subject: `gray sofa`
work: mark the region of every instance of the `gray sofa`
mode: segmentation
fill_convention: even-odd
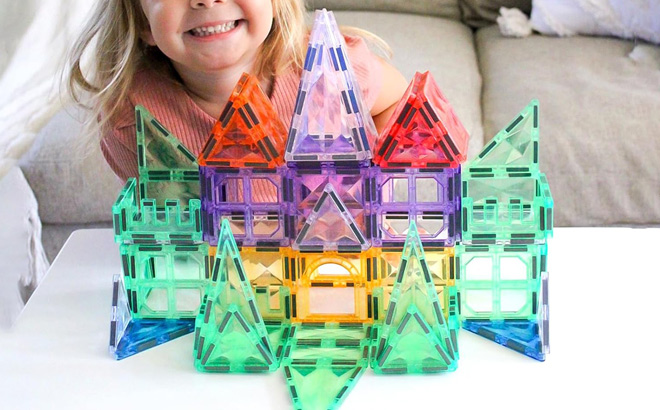
[[[531,10],[531,0],[325,0],[307,1],[310,8],[325,7],[334,11],[339,23],[367,29],[387,40],[394,52],[393,62],[409,80],[418,71],[430,70],[470,134],[469,155],[470,159],[533,98],[540,100],[541,168],[547,174],[555,202],[555,226],[660,225],[660,67],[640,66],[627,57],[636,43],[619,39],[587,37],[555,38],[536,35],[521,39],[503,37],[494,21],[500,6],[517,7],[526,12]],[[58,113],[41,132],[31,150],[21,161],[21,167],[38,200],[43,229],[43,242],[51,261],[71,231],[84,227],[111,226],[111,206],[121,185],[105,163],[95,143],[86,156],[73,155],[72,145],[81,132],[74,107]]]

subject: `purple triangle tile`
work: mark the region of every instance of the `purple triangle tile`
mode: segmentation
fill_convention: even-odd
[[[346,52],[347,48],[343,37],[340,33],[333,14],[325,10],[318,10],[312,30],[286,148],[285,158],[287,162],[306,161],[336,162],[343,161],[364,161],[372,158],[371,144],[375,140],[376,130],[371,116],[367,108]]]

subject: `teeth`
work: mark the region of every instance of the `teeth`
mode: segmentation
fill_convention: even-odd
[[[196,28],[189,31],[195,36],[199,36],[201,37],[226,32],[232,29],[236,26],[236,21],[232,21],[221,25],[206,27]]]

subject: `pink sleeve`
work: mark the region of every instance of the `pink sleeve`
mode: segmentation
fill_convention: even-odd
[[[107,162],[116,175],[124,181],[131,177],[138,177],[137,154],[137,144],[135,136],[136,129],[135,125],[130,125],[112,129],[104,135],[101,141],[101,150]]]
[[[361,90],[364,97],[365,103],[369,109],[372,109],[381,90],[383,79],[383,70],[381,61],[369,48],[366,43],[361,37],[345,35],[345,39],[351,64]]]

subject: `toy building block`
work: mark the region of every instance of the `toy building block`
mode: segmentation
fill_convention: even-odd
[[[286,278],[291,278],[291,287],[292,319],[296,321],[317,322],[336,322],[349,323],[354,322],[363,323],[371,320],[370,297],[370,284],[367,279],[365,267],[372,251],[354,253],[330,251],[320,253],[291,251],[285,261],[285,268],[289,271]]]
[[[457,285],[461,301],[461,320],[476,319],[501,320],[511,319],[522,320],[535,320],[538,316],[541,285],[541,273],[546,270],[547,245],[456,245],[456,267]]]
[[[266,322],[280,321],[280,324],[289,321],[291,317],[290,310],[290,288],[285,285],[283,254],[287,252],[285,248],[267,248],[243,247],[239,250],[244,268],[254,292],[257,308]]]
[[[238,247],[241,260],[248,280],[252,287],[257,307],[267,326],[277,324],[281,325],[286,324],[291,320],[291,311],[290,282],[287,275],[285,279],[286,265],[288,270],[288,261],[285,262],[285,255],[288,255],[287,248],[272,248]],[[213,270],[213,263],[216,258],[216,248],[211,247],[209,251],[212,264],[211,270]]]
[[[405,256],[402,246],[398,247],[376,248],[372,249],[371,257],[367,262],[367,277],[375,288],[380,288],[382,292],[377,294],[374,289],[373,295],[382,306],[384,311],[390,303],[390,298],[399,277],[399,266],[408,267],[407,263],[401,266],[401,260]],[[450,294],[447,290],[455,288],[455,270],[454,247],[425,247],[425,262],[439,301],[441,309],[445,317],[449,317]],[[373,319],[381,324],[384,316],[380,315]]]
[[[238,248],[232,234],[228,221],[223,220],[217,252],[210,281],[207,286],[201,308],[195,322],[194,363],[198,370],[208,372],[250,372],[271,371],[279,367],[278,354],[282,350],[284,342],[280,329],[270,334],[256,304],[253,291],[241,260]]]
[[[283,156],[286,134],[286,127],[282,124],[269,99],[260,88],[258,80],[254,76],[243,73],[214,127],[208,140],[198,158],[199,166],[228,167],[245,167],[272,168],[283,165]]]
[[[314,24],[311,30],[309,43],[287,143],[285,157],[287,162],[307,161],[318,162],[328,162],[365,161],[372,158],[371,145],[375,139],[376,129],[369,111],[366,106],[353,70],[347,56],[345,41],[338,28],[333,13],[323,10],[316,11]]]
[[[166,200],[158,205],[155,199],[143,198],[138,206],[138,199],[136,187],[137,182],[135,178],[129,178],[112,208],[115,239],[116,243],[151,244],[165,244],[188,245],[201,243],[202,237],[200,210],[200,199],[190,199],[186,205],[182,206],[178,200]]]
[[[289,343],[282,363],[295,409],[335,409],[339,407],[368,365],[370,327],[362,324],[328,323],[303,323],[294,325],[291,329]]]
[[[374,163],[382,167],[441,168],[457,168],[466,158],[469,135],[455,114],[450,104],[440,90],[429,72],[416,74],[376,143],[374,150]]]
[[[457,329],[450,329],[447,321],[441,309],[437,294],[426,260],[423,247],[413,221],[410,227],[408,237],[404,246],[399,272],[391,294],[384,324],[379,329],[375,326],[374,347],[375,354],[371,355],[371,365],[376,373],[425,373],[456,370],[458,355],[456,335]],[[453,326],[458,321],[452,321]]]
[[[539,170],[539,105],[537,100],[532,100],[519,114],[516,118],[497,134],[475,159],[471,161],[467,167],[468,172],[497,172],[516,173],[535,172]]]
[[[210,268],[208,243],[187,245],[147,245],[121,244],[120,249],[128,302],[132,318],[159,318],[176,319],[189,318],[193,319],[197,316],[202,298],[208,281]]]
[[[477,158],[464,167],[462,187],[462,233],[463,244],[543,243],[552,232],[553,218],[553,201],[545,175],[539,172],[538,157],[538,102],[534,100],[504,129],[498,133],[482,151]]]
[[[541,361],[545,359],[545,355],[548,351],[548,329],[549,325],[547,295],[547,270],[546,265],[547,245],[457,245],[456,250],[456,271],[459,302],[459,315],[464,328]]]
[[[373,201],[378,230],[371,240],[375,246],[401,246],[405,241],[411,221],[415,221],[421,238],[425,245],[436,246],[451,246],[459,240],[461,231],[460,224],[460,167],[441,170],[405,168],[383,168],[375,167],[371,169],[376,183],[378,199]]]
[[[135,107],[140,198],[149,198],[154,200],[159,207],[163,201],[179,199],[184,207],[193,199],[199,199],[199,178],[197,161],[187,148],[159,122],[141,105]]]
[[[222,219],[228,219],[238,245],[246,246],[273,247],[282,247],[289,246],[290,240],[289,225],[285,224],[289,211],[282,192],[283,182],[286,168],[282,167],[274,169],[224,168],[200,167],[200,178],[202,185],[202,222],[205,240],[213,246],[218,245],[218,233]]]
[[[370,246],[364,234],[357,228],[357,224],[330,183],[324,187],[323,192],[295,238],[294,248],[310,249],[309,247],[317,246],[325,249],[332,248],[339,249],[342,245],[366,248]]]
[[[292,248],[301,250],[319,252],[325,250],[356,251],[368,249],[371,245],[371,234],[374,230],[373,219],[369,213],[371,208],[372,196],[375,192],[375,187],[372,183],[368,168],[355,168],[347,169],[325,164],[319,168],[291,168],[288,173],[284,191],[285,201],[290,202],[290,218],[288,222],[291,226],[288,231],[292,233]]]
[[[194,320],[190,319],[166,320],[132,319],[124,286],[118,274],[113,277],[112,317],[111,322],[109,352],[118,360],[125,358],[189,333],[194,331]]]

